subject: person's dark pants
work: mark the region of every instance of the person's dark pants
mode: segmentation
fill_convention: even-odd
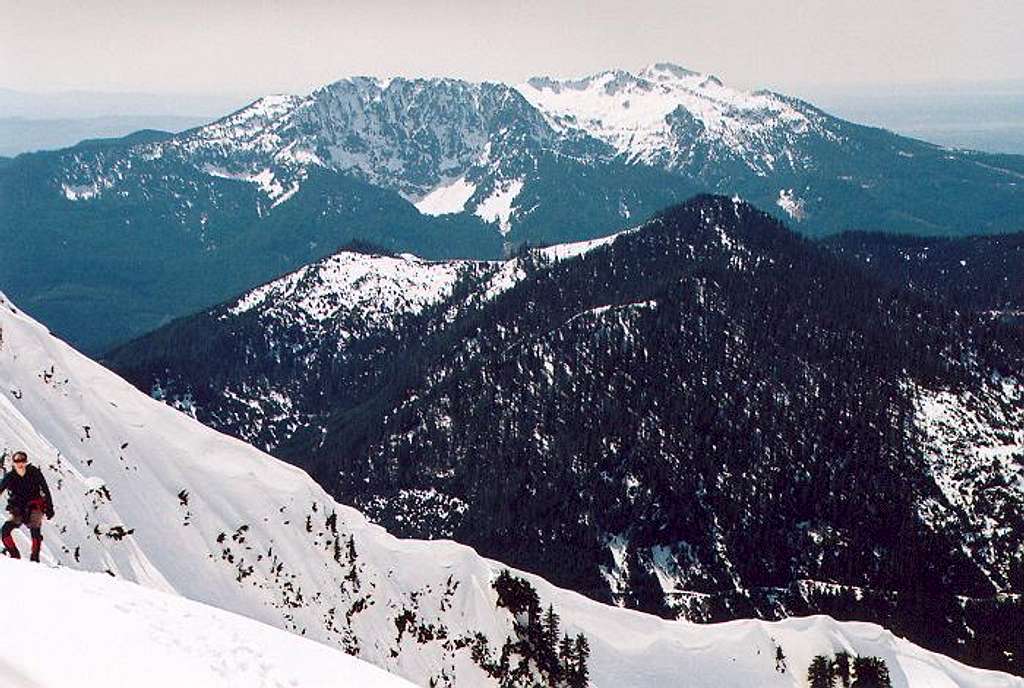
[[[38,562],[41,545],[43,539],[41,528],[43,515],[41,509],[34,507],[24,509],[11,509],[9,518],[0,531],[2,535],[2,541],[8,555],[13,558],[20,558],[20,553],[13,538],[13,530],[27,523],[29,527],[32,541],[31,560]]]

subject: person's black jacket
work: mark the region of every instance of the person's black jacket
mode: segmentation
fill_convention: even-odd
[[[23,513],[31,500],[40,498],[44,500],[44,513],[49,518],[53,517],[53,506],[51,494],[42,471],[34,465],[29,464],[26,468],[25,476],[21,476],[14,470],[7,472],[0,483],[0,495],[5,490],[9,490],[8,510],[17,513]]]

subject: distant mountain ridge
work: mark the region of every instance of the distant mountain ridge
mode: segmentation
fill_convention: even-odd
[[[415,258],[341,253],[114,351],[109,362],[133,382],[209,424],[305,466],[330,490],[400,533],[467,541],[598,599],[667,615],[703,620],[820,612],[883,621],[917,641],[983,665],[1019,670],[1020,644],[999,631],[1018,623],[1024,572],[1024,492],[1015,477],[1024,465],[1024,390],[1017,374],[1024,360],[1019,329],[985,313],[959,309],[940,294],[908,288],[889,272],[876,273],[825,244],[809,242],[739,199],[703,196],[611,237],[529,250],[502,262],[424,263]]]
[[[595,238],[701,192],[736,194],[815,235],[853,229],[951,235],[1019,231],[1024,214],[1024,158],[951,150],[837,119],[801,101],[765,91],[745,92],[727,87],[714,77],[664,63],[632,72],[616,70],[577,79],[536,78],[518,86],[457,80],[355,77],[334,82],[304,96],[271,95],[214,122],[161,140],[96,141],[60,151],[19,156],[0,168],[0,252],[19,268],[19,277],[0,276],[0,285],[70,340],[96,352],[327,255],[352,238],[430,258],[498,258],[522,243],[544,244]]]
[[[773,201],[792,218],[809,222],[812,233],[843,229],[813,207],[821,199],[813,197],[814,188],[780,187],[774,180],[785,179],[822,183],[821,173],[869,190],[885,180],[884,169],[862,169],[871,156],[981,162],[1002,156],[973,156],[890,135],[871,142],[864,135],[883,132],[843,122],[800,100],[767,91],[746,92],[727,87],[715,77],[668,63],[655,63],[636,72],[613,70],[577,79],[533,78],[516,87],[494,83],[473,84],[459,80],[355,77],[334,82],[306,96],[268,96],[216,122],[195,129],[143,154],[157,157],[175,153],[210,175],[244,179],[258,186],[272,204],[281,203],[297,189],[309,164],[352,173],[375,185],[393,189],[415,204],[458,183],[463,187],[439,207],[426,206],[428,214],[473,212],[507,234],[511,229],[513,205],[544,150],[589,164],[616,160],[662,169],[696,181],[708,191],[737,192],[766,207]],[[99,170],[83,169],[61,188],[74,199],[91,197],[112,181]],[[934,233],[942,216],[917,219],[917,227],[888,214],[886,227],[846,227]],[[1014,166],[987,165],[1005,184],[1016,178]],[[751,177],[768,179],[770,195]],[[965,228],[949,227],[947,233],[962,233]],[[488,208],[495,206],[503,210],[499,218]],[[930,173],[950,176],[939,166]],[[627,202],[620,210],[629,218]]]

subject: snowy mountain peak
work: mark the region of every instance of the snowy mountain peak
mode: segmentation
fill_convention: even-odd
[[[700,80],[707,76],[701,73],[673,63],[667,62],[657,62],[649,65],[640,70],[639,75],[650,80],[661,81],[687,81]]]
[[[474,83],[448,78],[420,79],[357,76],[338,80],[304,96],[270,95],[211,123],[164,140],[131,146],[107,158],[75,157],[73,167],[56,183],[65,199],[87,201],[112,191],[118,193],[142,173],[136,159],[185,166],[209,177],[253,183],[270,202],[260,209],[261,214],[289,200],[305,183],[313,166],[354,176],[374,185],[395,191],[415,203],[452,180],[464,179],[460,199],[425,204],[424,215],[469,211],[504,189],[524,170],[533,167],[539,150],[551,145],[555,137],[544,118],[513,87],[492,83]],[[467,205],[470,194],[481,191],[476,203]],[[497,215],[490,222],[500,224]]]
[[[572,80],[557,80],[545,77],[531,79],[519,87],[524,96],[562,128],[578,128],[610,145],[630,162],[640,162],[675,170],[700,168],[710,163],[736,161],[763,175],[774,170],[779,162],[795,169],[800,166],[800,140],[812,134],[827,135],[822,122],[788,101],[763,91],[754,93],[727,87],[716,77],[668,63],[655,63],[634,73],[618,70]]]
[[[691,87],[704,88],[711,86],[724,87],[723,82],[714,75],[693,70],[673,63],[663,62],[657,62],[646,66],[637,73],[642,78],[656,82],[669,82],[687,85]]]

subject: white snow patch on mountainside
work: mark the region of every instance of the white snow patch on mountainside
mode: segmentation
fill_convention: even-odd
[[[128,383],[70,348],[0,295],[0,453],[24,449],[44,473],[54,493],[56,518],[44,525],[43,561],[69,567],[99,571],[229,610],[346,651],[420,684],[454,687],[497,685],[473,660],[473,647],[453,641],[481,636],[494,652],[514,632],[508,612],[497,608],[491,581],[503,566],[451,541],[400,540],[368,522],[358,511],[338,504],[302,471],[209,428],[134,389]],[[958,686],[962,688],[1024,688],[1022,678],[974,669],[921,649],[873,624],[837,622],[826,617],[700,625],[671,621],[603,605],[529,575],[519,573],[536,587],[542,606],[553,604],[569,634],[585,633],[592,649],[590,668],[593,688],[669,688],[684,676],[696,688],[786,687],[801,685],[812,656],[841,649],[885,659],[896,686]],[[24,647],[46,662],[48,631],[26,636],[44,639],[41,647]],[[785,652],[788,670],[777,672],[774,659],[777,646]],[[163,635],[168,646],[158,651],[174,656],[174,638]],[[67,652],[83,652],[94,646],[76,643]],[[28,563],[5,566],[0,577],[13,581],[7,570]],[[94,494],[98,479],[109,494]]]
[[[778,198],[776,204],[786,212],[791,217],[798,222],[803,220],[806,216],[805,204],[803,200],[795,195],[793,189],[780,189]]]
[[[501,261],[479,261],[467,260],[427,261],[409,253],[393,256],[373,255],[349,251],[342,251],[253,289],[239,297],[220,318],[237,316],[259,308],[263,316],[278,320],[283,325],[296,325],[295,316],[301,318],[303,324],[321,323],[343,312],[350,316],[357,316],[368,326],[382,325],[398,315],[416,313],[447,298],[460,278],[473,274],[486,278],[481,290],[469,297],[468,301],[488,300],[513,287],[525,274],[519,257]],[[613,242],[617,237],[642,229],[638,226],[603,237],[534,249],[536,253],[552,261],[571,259]]]
[[[463,212],[466,204],[476,191],[476,186],[471,182],[467,181],[463,176],[452,181],[438,186],[414,204],[422,214],[436,216],[459,213]]]
[[[87,200],[95,197],[99,195],[101,191],[97,184],[74,185],[62,184],[62,189],[66,199],[73,201],[82,200]]]
[[[498,222],[501,234],[508,234],[511,229],[510,219],[514,209],[513,204],[516,198],[522,190],[525,182],[521,179],[517,179],[500,183],[491,194],[477,206],[475,214],[490,223]]]
[[[470,302],[489,300],[512,288],[525,277],[522,261],[518,256],[500,263],[480,293],[470,297]],[[549,260],[556,261],[571,259],[585,254],[600,247],[614,242],[618,236],[638,231],[643,227],[639,226],[618,232],[614,234],[594,239],[568,243],[558,244],[535,250]]]
[[[211,176],[244,181],[252,183],[259,187],[269,198],[274,199],[285,193],[283,185],[277,180],[273,171],[269,169],[265,169],[254,172],[233,172],[218,166],[206,163],[202,168],[203,172]]]
[[[218,149],[225,153],[247,152],[252,153],[275,153],[281,148],[282,138],[277,131],[308,98],[291,95],[276,95],[262,98],[249,106],[205,126],[184,133],[174,140],[174,145],[192,151]]]
[[[309,688],[410,688],[413,684],[337,650],[276,628],[207,605],[112,578],[105,574],[59,569],[5,559],[0,561],[0,582],[25,602],[24,614],[16,614],[19,637],[38,639],[31,643],[4,643],[0,651],[0,685],[11,688],[116,688],[135,685],[150,688],[248,688],[282,686]]]

